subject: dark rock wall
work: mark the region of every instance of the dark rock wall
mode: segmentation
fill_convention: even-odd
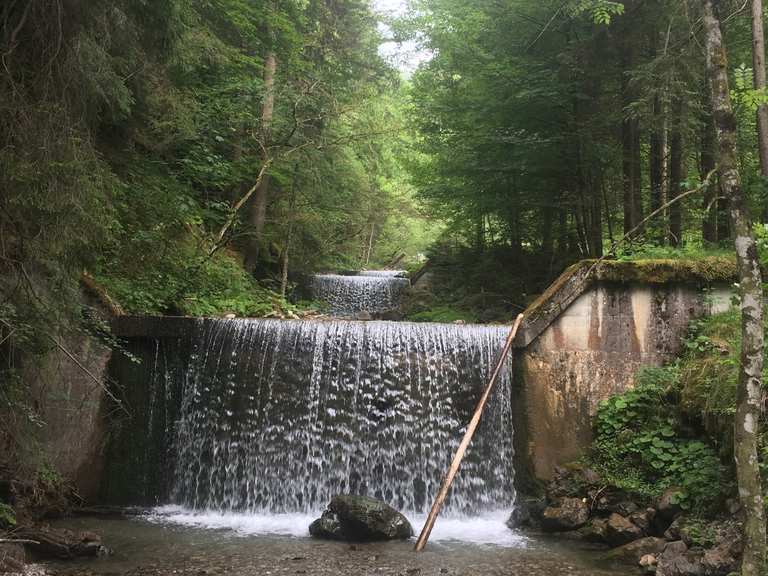
[[[45,425],[42,430],[43,445],[49,461],[61,475],[73,482],[80,495],[87,500],[93,500],[97,494],[102,463],[102,450],[105,431],[102,420],[104,395],[102,388],[69,358],[60,351],[50,355],[41,371],[37,391],[44,399],[41,404]],[[85,368],[97,378],[103,379],[111,351],[91,338],[78,334],[65,340],[67,348],[75,354]]]
[[[167,501],[171,485],[170,479],[175,465],[174,424],[178,419],[181,402],[181,392],[190,355],[190,336],[174,336],[171,331],[162,338],[132,338],[124,342],[130,356],[116,354],[110,363],[109,372],[111,387],[122,404],[121,408],[112,401],[106,417],[108,436],[105,440],[105,467],[100,489],[100,499],[105,503],[123,505],[153,505]],[[194,324],[188,321],[184,326],[190,327]]]
[[[56,346],[37,362],[24,366],[23,380],[29,384],[33,407],[40,416],[41,424],[35,428],[36,453],[27,456],[29,462],[37,466],[45,465],[58,472],[64,480],[72,484],[82,498],[89,502],[96,499],[101,476],[105,430],[104,423],[104,384],[111,352],[109,348],[83,331],[75,329],[54,335],[59,344],[78,361]],[[91,302],[86,298],[85,303],[97,307],[99,303]]]

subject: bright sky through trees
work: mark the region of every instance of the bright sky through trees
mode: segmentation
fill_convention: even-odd
[[[409,76],[421,62],[430,58],[429,53],[419,49],[416,43],[412,41],[400,43],[392,41],[382,44],[380,48],[380,54],[405,74]],[[376,11],[386,16],[401,16],[406,13],[408,6],[408,0],[373,0],[373,4]],[[391,32],[385,24],[379,24],[386,37],[391,37]]]

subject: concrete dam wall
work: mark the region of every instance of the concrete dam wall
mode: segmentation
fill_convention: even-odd
[[[691,320],[700,316],[724,311],[730,308],[735,265],[724,259],[704,259],[694,262],[668,261],[603,262],[599,265],[586,261],[572,266],[527,310],[523,329],[516,341],[513,404],[516,409],[516,447],[519,475],[548,480],[556,466],[576,459],[588,448],[592,437],[592,420],[600,401],[631,388],[638,369],[645,366],[659,366],[671,360],[679,353]]]

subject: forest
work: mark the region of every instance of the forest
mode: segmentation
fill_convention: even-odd
[[[744,576],[766,574],[766,526],[763,489],[768,473],[763,354],[763,272],[768,266],[768,104],[762,0],[407,0],[3,0],[0,7],[0,413],[0,542],[13,514],[8,503],[16,481],[43,507],[41,493],[65,481],[45,460],[34,431],[46,427],[30,371],[53,352],[66,354],[95,380],[68,346],[74,332],[128,357],[133,354],[97,309],[105,305],[113,315],[210,318],[329,319],[329,309],[310,290],[315,275],[382,269],[429,277],[428,288],[407,294],[395,320],[502,325],[528,309],[562,273],[580,261],[630,263],[664,262],[682,274],[693,265],[734,287],[734,311],[690,323],[675,361],[637,373],[638,388],[603,402],[594,411],[594,446],[587,461],[611,485],[651,500],[678,486],[683,509],[708,522],[727,508],[726,499],[741,500]]]

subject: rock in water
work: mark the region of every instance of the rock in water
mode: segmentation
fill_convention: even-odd
[[[606,540],[612,546],[621,546],[644,536],[642,529],[637,526],[628,519],[616,513],[612,513],[608,519],[606,527]]]
[[[333,497],[326,511],[316,520],[309,527],[310,534],[315,537],[338,540],[352,541],[402,540],[413,536],[413,529],[405,516],[384,502],[365,496],[342,495]]]
[[[590,512],[589,507],[583,499],[577,498],[562,498],[558,506],[551,506],[546,508],[543,513],[541,524],[544,531],[549,532],[557,532],[575,530],[586,524],[589,519]]]
[[[624,561],[630,564],[635,565],[641,564],[644,568],[646,564],[642,564],[642,559],[649,555],[654,557],[653,565],[656,562],[655,557],[662,553],[668,543],[662,538],[650,537],[646,537],[634,541],[614,549],[607,553],[607,557],[611,559]]]

